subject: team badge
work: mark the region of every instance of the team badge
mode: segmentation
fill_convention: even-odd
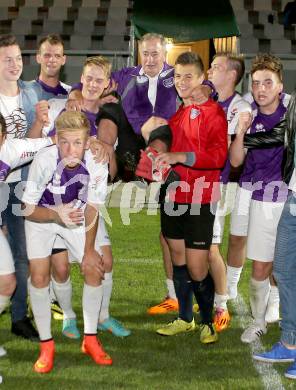
[[[190,114],[190,119],[194,120],[195,119],[199,116],[200,112],[201,111],[195,108],[192,108]]]
[[[175,78],[171,77],[167,79],[164,79],[163,81],[163,85],[167,88],[169,88],[173,86],[174,84],[174,79]]]
[[[138,76],[137,77],[137,84],[143,84],[147,82],[148,82],[148,78],[146,76],[142,75]]]

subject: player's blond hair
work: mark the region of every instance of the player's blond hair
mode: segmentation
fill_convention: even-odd
[[[96,66],[100,67],[103,71],[107,79],[109,79],[111,75],[111,70],[112,66],[108,59],[102,56],[91,56],[86,59],[83,66],[83,73],[87,66]]]
[[[55,126],[57,135],[60,135],[64,133],[64,132],[68,132],[80,130],[84,132],[86,137],[89,137],[90,133],[90,127],[91,129],[90,123],[88,119],[84,113],[76,111],[63,111],[57,118],[55,122]]]

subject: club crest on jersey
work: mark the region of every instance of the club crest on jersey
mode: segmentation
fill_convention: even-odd
[[[196,109],[197,108],[192,108],[190,114],[190,119],[194,120],[195,119],[200,115],[200,110]]]
[[[163,85],[167,88],[169,88],[173,86],[174,84],[174,79],[175,78],[171,77],[167,79],[164,79],[163,81]]]
[[[260,132],[264,130],[264,125],[261,123],[257,123],[259,124],[256,124],[255,128],[256,132]]]

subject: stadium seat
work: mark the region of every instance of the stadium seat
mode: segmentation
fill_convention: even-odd
[[[37,6],[22,6],[24,7],[20,7],[19,10],[18,18],[23,19],[36,20],[38,17],[38,10]]]
[[[93,20],[93,21],[97,19],[98,15],[98,11],[97,7],[80,7],[78,11],[78,19],[81,20],[85,20],[89,21]]]
[[[23,7],[20,8],[35,7],[43,7],[44,5],[43,0],[25,0],[25,3]]]
[[[18,18],[12,21],[11,29],[12,27],[12,32],[14,35],[18,35],[27,34],[31,33],[31,28],[32,30],[31,24],[31,20],[27,19],[22,19]]]
[[[50,7],[48,11],[48,19],[51,20],[67,20],[68,16],[68,7]]]
[[[257,53],[259,50],[259,43],[257,39],[253,38],[240,38],[239,43],[240,41],[240,52],[243,53]]]
[[[91,48],[91,38],[89,35],[85,36],[77,35],[75,34],[71,36],[70,41],[70,48],[75,49],[85,50]]]
[[[264,27],[264,34],[266,38],[273,39],[283,39],[284,37],[284,29],[283,25],[277,24],[266,24]]]
[[[98,0],[82,0],[81,7],[100,7],[100,1]]]
[[[43,25],[43,33],[46,34],[54,33],[61,34],[63,33],[63,21],[61,20],[51,20],[45,19]]]
[[[254,10],[272,10],[272,0],[254,0]]]
[[[78,34],[84,35],[91,34],[94,32],[94,25],[93,20],[89,20],[87,24],[85,21],[86,20],[79,20],[79,19],[75,21],[74,28],[74,32]]]
[[[272,53],[283,54],[287,54],[291,53],[292,47],[291,40],[285,39],[272,39],[270,43],[270,50]]]

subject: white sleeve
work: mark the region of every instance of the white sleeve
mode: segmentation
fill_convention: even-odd
[[[86,151],[86,164],[90,177],[88,188],[88,192],[87,201],[91,203],[98,204],[104,204],[106,199],[107,191],[108,169],[108,165],[95,162],[92,155],[90,151]]]
[[[43,152],[37,154],[30,166],[28,178],[26,184],[25,190],[22,198],[22,202],[30,204],[37,205],[43,194],[49,181],[53,175],[53,171],[51,167],[50,159],[47,158],[47,153],[41,153]]]
[[[59,114],[65,109],[65,104],[66,106],[67,99],[58,99],[55,98],[48,100],[49,108],[48,117],[49,121],[49,125],[43,128],[42,132],[43,136],[44,136],[48,135],[51,130],[55,127],[55,121]]]
[[[238,99],[234,104],[229,107],[229,112],[227,113],[228,127],[228,134],[231,135],[235,134],[236,130],[236,128],[239,118],[239,114],[243,112],[248,112],[252,113],[252,109],[250,104],[246,101],[243,99]]]
[[[52,145],[52,141],[51,138],[43,138],[31,139],[33,138],[18,139],[14,138],[7,141],[7,145],[10,146],[11,152],[9,157],[10,161],[10,165],[11,169],[15,168],[19,166],[27,163],[31,161],[39,150],[45,147]]]

